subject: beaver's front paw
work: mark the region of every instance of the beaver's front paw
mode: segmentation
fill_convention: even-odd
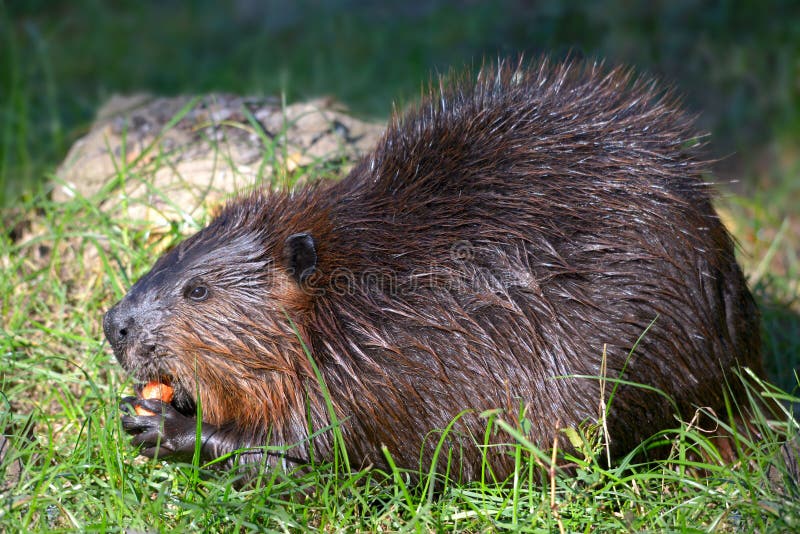
[[[126,397],[121,400],[120,409],[122,413],[121,421],[124,430],[132,436],[132,443],[137,446],[141,446],[140,454],[152,458],[168,458],[187,461],[191,460],[195,452],[197,432],[197,419],[193,417],[187,417],[176,410],[173,406],[158,399],[142,399],[135,397]],[[154,415],[136,415],[136,408],[145,410]]]

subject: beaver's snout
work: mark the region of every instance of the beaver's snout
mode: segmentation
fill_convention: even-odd
[[[104,315],[103,324],[104,334],[111,345],[115,353],[122,352],[131,339],[135,338],[136,331],[139,327],[135,318],[127,306],[123,306],[123,301],[114,306]]]
[[[106,312],[103,319],[104,333],[112,348],[117,359],[125,366],[125,354],[133,354],[148,355],[154,352],[152,325],[148,318],[160,316],[158,310],[151,306],[147,306],[139,299],[133,299],[131,293]]]

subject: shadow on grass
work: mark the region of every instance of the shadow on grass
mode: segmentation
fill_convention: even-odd
[[[771,289],[768,281],[758,285],[754,291],[762,316],[762,348],[765,368],[767,375],[771,381],[785,391],[796,395],[800,389],[800,310],[800,302],[781,297],[779,293]],[[795,405],[795,412],[800,411],[800,406]]]

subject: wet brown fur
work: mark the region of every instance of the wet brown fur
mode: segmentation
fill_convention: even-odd
[[[386,465],[379,446],[386,445],[398,465],[413,468],[429,463],[440,430],[464,410],[449,441],[460,447],[462,476],[469,479],[480,474],[483,410],[500,409],[512,420],[524,409],[533,441],[546,449],[563,428],[597,420],[600,392],[598,378],[605,346],[608,376],[646,384],[670,395],[684,421],[701,405],[723,413],[726,380],[737,398],[743,391],[729,371],[740,364],[760,371],[758,313],[734,256],[734,244],[713,210],[691,124],[672,96],[618,68],[610,71],[592,64],[540,64],[527,69],[511,64],[483,67],[475,82],[467,76],[451,77],[414,110],[393,120],[377,149],[340,182],[311,185],[290,193],[259,191],[232,201],[206,229],[165,255],[126,297],[144,321],[142,339],[116,353],[124,367],[140,380],[169,374],[187,406],[198,392],[204,420],[229,432],[231,445],[298,444],[289,454],[309,458],[309,430],[325,428],[331,421],[308,352],[322,373],[354,465]],[[658,394],[622,385],[612,403],[608,418],[612,455],[619,457],[658,430],[677,426],[673,407]],[[318,260],[314,275],[300,283],[287,268],[285,241],[298,231],[313,235]],[[190,280],[201,280],[211,291],[205,303],[186,300],[183,289]],[[513,459],[497,451],[488,458],[499,477],[513,470]],[[322,432],[313,443],[317,458],[331,455],[331,432]]]

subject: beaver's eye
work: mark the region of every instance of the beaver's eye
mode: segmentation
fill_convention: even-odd
[[[207,287],[201,285],[197,285],[192,287],[186,292],[186,296],[190,299],[196,302],[200,302],[206,300],[209,294]]]

